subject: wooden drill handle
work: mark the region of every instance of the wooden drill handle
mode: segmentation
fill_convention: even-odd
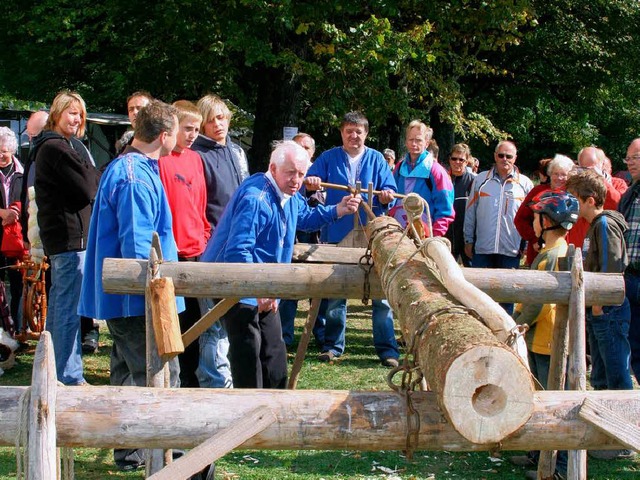
[[[324,188],[328,188],[346,191],[351,193],[355,192],[354,191],[353,187],[325,182],[320,182],[320,186]],[[400,194],[394,192],[393,195],[394,198],[402,199],[406,198],[406,195]],[[375,195],[381,194],[381,190],[374,190],[371,192]]]

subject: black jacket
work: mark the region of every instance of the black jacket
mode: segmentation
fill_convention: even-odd
[[[246,167],[246,157],[241,147],[231,142],[230,137],[226,138],[226,145],[222,145],[203,135],[199,135],[191,148],[200,154],[203,159],[203,163],[207,192],[207,199],[206,216],[213,231],[219,221],[223,211],[235,191],[249,173],[244,171]]]
[[[74,148],[72,143],[62,136],[52,131],[46,131],[37,137],[34,145],[36,170],[34,183],[38,208],[38,223],[45,254],[50,255],[72,251],[80,251],[85,249],[93,200],[97,191],[99,173],[93,165],[85,148]]]

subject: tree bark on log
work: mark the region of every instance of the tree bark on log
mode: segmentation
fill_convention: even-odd
[[[470,441],[481,444],[499,442],[525,424],[533,410],[533,383],[528,368],[510,347],[499,341],[485,325],[457,302],[437,280],[420,255],[415,255],[417,250],[412,241],[404,237],[397,221],[388,217],[378,217],[368,223],[366,229],[371,245],[375,267],[408,346],[412,345],[415,362],[420,368],[431,388],[435,391],[444,414],[458,432]]]
[[[242,445],[246,449],[327,450],[404,450],[406,437],[406,403],[403,397],[393,392],[209,389],[163,389],[136,387],[89,386],[85,387],[58,387],[56,405],[57,446],[101,448],[193,448],[246,416],[258,406],[268,405],[278,421]],[[499,448],[503,450],[556,449],[618,449],[624,447],[592,424],[579,418],[578,413],[585,399],[591,399],[623,415],[630,425],[640,426],[640,397],[636,391],[534,392],[534,413],[522,428],[498,444],[480,445],[466,440],[445,421],[434,392],[418,392],[412,394],[413,404],[420,418],[420,429],[416,450],[483,451]],[[19,420],[19,398],[28,387],[0,387],[0,446],[13,446]]]
[[[173,277],[176,294],[204,298],[255,297],[304,299],[317,297],[328,298],[362,298],[364,277],[362,269],[356,265],[255,264],[182,262],[166,262],[157,266],[162,277]],[[571,291],[571,278],[569,272],[548,272],[523,270],[473,269],[464,268],[463,273],[466,279],[499,302],[517,302],[524,298],[535,303],[568,303]],[[106,258],[104,262],[103,277],[103,286],[106,293],[144,294],[147,260]],[[624,299],[624,281],[622,275],[585,272],[584,281],[587,305],[620,305]],[[371,275],[371,298],[384,298],[380,282],[376,275]]]

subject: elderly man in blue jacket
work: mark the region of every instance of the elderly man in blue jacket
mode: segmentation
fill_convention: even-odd
[[[361,112],[348,112],[344,117],[340,128],[343,144],[322,153],[310,168],[306,180],[308,189],[318,189],[321,182],[355,186],[359,180],[365,188],[372,182],[374,190],[382,191],[373,202],[373,211],[380,216],[393,201],[393,195],[397,190],[393,175],[380,151],[364,146],[369,130],[368,121]],[[399,352],[394,332],[392,310],[386,300],[374,300],[372,313],[374,346],[383,365],[389,367],[398,367]],[[345,347],[345,335],[347,310],[346,299],[331,299],[328,303],[326,315],[325,338],[318,361],[329,362],[343,354]],[[347,216],[321,230],[321,241],[335,244],[341,241],[353,228],[353,217]],[[340,194],[338,190],[327,190],[326,205],[335,205],[339,200]],[[366,216],[361,212],[361,224],[366,224]]]
[[[296,230],[311,231],[319,230],[324,225],[356,212],[361,198],[350,195],[344,196],[337,205],[321,206],[311,209],[302,195],[298,192],[302,185],[309,163],[309,158],[304,148],[292,141],[286,141],[279,144],[272,153],[268,172],[255,174],[240,185],[229,202],[200,261],[248,263],[287,263],[291,261]],[[222,319],[227,330],[230,344],[229,353],[233,382],[235,388],[286,388],[287,372],[286,347],[282,338],[281,324],[278,313],[278,300],[271,298],[243,298]]]

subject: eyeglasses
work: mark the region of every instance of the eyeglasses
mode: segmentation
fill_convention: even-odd
[[[449,159],[450,161],[457,162],[466,162],[466,159],[461,157],[455,157],[451,156]]]
[[[627,164],[640,161],[640,154],[637,154],[630,157],[627,157],[623,159],[624,163]]]
[[[500,153],[498,153],[496,154],[498,158],[502,159],[506,158],[506,159],[510,160],[514,158],[514,155],[512,154]]]

